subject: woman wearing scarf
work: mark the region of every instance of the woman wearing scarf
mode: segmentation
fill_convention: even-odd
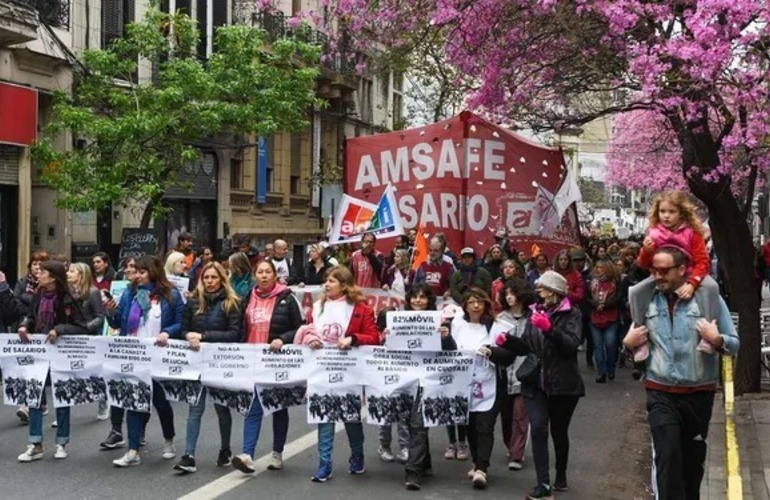
[[[373,310],[367,303],[361,291],[355,284],[353,275],[347,267],[334,266],[327,274],[321,298],[314,304],[310,324],[299,329],[295,343],[308,345],[315,350],[326,346],[334,346],[343,350],[362,345],[378,345],[380,341],[380,334],[377,327]],[[335,423],[318,423],[318,439],[319,467],[311,479],[315,482],[325,482],[332,477],[332,455],[335,431]],[[363,446],[364,442],[363,426],[360,422],[344,422],[351,448],[351,457],[349,461],[349,474],[357,475],[365,473]]]
[[[272,261],[262,260],[257,265],[255,271],[256,285],[250,293],[245,307],[244,330],[246,342],[256,344],[269,344],[272,351],[280,351],[284,345],[293,343],[296,332],[303,322],[299,304],[288,287],[278,281],[277,271]],[[232,458],[233,467],[245,473],[255,473],[253,458],[262,424],[263,411],[260,402],[255,400],[244,422],[242,453]],[[289,421],[288,408],[273,413],[273,450],[267,466],[268,470],[279,470],[283,468],[282,454],[287,437]]]
[[[119,305],[107,318],[113,328],[120,328],[120,335],[144,338],[154,338],[158,346],[164,346],[169,338],[179,338],[181,334],[181,326],[185,305],[180,294],[167,279],[160,260],[156,256],[146,255],[136,260],[136,278],[131,285],[121,296]],[[122,457],[112,462],[117,467],[127,467],[141,464],[141,459],[138,451],[141,444],[141,437],[150,417],[150,413],[143,413],[129,410],[126,417],[128,433],[129,451]],[[165,441],[161,458],[170,460],[177,454],[173,443],[174,433],[173,411],[162,388],[157,382],[153,381],[152,397],[154,406],[160,420]]]
[[[497,343],[519,356],[535,355],[539,362],[526,378],[521,380],[521,392],[524,397],[530,424],[532,449],[538,484],[526,498],[531,500],[552,499],[552,491],[568,491],[568,485],[566,475],[569,451],[568,428],[579,399],[586,394],[578,366],[577,355],[581,339],[582,320],[579,310],[572,307],[568,297],[567,280],[557,272],[545,271],[536,282],[536,289],[542,301],[542,305],[534,306],[521,338],[509,335],[498,337]],[[549,426],[555,453],[556,479],[552,487],[550,481],[548,440]]]
[[[225,269],[218,263],[210,262],[203,265],[197,286],[185,307],[185,313],[182,325],[182,334],[193,350],[199,350],[202,342],[232,343],[242,341],[242,311],[239,298],[228,282]],[[187,422],[185,453],[179,463],[175,465],[174,469],[187,473],[197,472],[195,452],[206,402],[206,389],[203,387],[198,404],[190,405]],[[232,420],[229,408],[215,403],[214,406],[218,419],[221,445],[216,464],[221,467],[230,465],[232,454],[230,447]]]
[[[100,443],[100,449],[107,450],[114,449],[125,445],[125,440],[122,433],[122,429],[125,413],[123,408],[116,406],[110,406],[108,411],[111,424],[111,429],[106,439]],[[122,278],[133,283],[136,278],[136,257],[128,257],[123,262]],[[117,306],[114,297],[104,303],[105,310],[112,310]],[[142,436],[140,442],[144,441]]]
[[[49,254],[43,250],[37,250],[32,252],[27,267],[27,274],[15,284],[13,295],[17,303],[17,309],[22,318],[31,315],[31,307],[32,299],[38,287],[38,280],[37,276],[40,270],[40,263],[50,260]],[[27,406],[20,406],[17,411],[16,414],[22,423],[27,423],[29,419],[29,412]]]
[[[230,274],[230,282],[231,286],[242,302],[246,299],[256,283],[250,261],[247,255],[242,252],[237,252],[228,257],[228,263]]]
[[[38,289],[32,297],[30,310],[31,314],[22,321],[18,329],[19,338],[24,344],[29,342],[28,334],[34,332],[47,333],[47,342],[54,343],[59,335],[82,335],[88,333],[80,305],[72,296],[68,284],[64,265],[56,261],[45,261],[40,264],[39,271],[36,276]],[[30,462],[43,458],[43,412],[42,408],[47,403],[44,389],[39,408],[29,408],[29,424],[28,445],[26,451],[17,457],[20,462]],[[66,445],[68,444],[70,432],[70,407],[56,408],[58,425],[56,439],[57,443],[54,458],[63,459],[67,457]]]

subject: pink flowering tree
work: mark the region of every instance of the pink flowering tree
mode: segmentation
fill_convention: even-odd
[[[642,110],[620,114],[615,118],[613,126],[614,132],[607,152],[607,183],[614,185],[619,185],[629,189],[648,190],[652,192],[661,192],[668,189],[687,189],[686,181],[682,169],[682,151],[675,134],[664,117],[655,111]]]
[[[421,42],[437,31],[444,33],[443,57],[463,79],[468,105],[499,121],[515,122],[539,129],[572,127],[606,115],[618,115],[619,121],[642,119],[644,134],[663,134],[664,144],[653,161],[665,163],[665,169],[647,165],[636,174],[637,182],[657,182],[660,187],[686,187],[708,207],[715,248],[726,266],[733,306],[740,314],[741,349],[736,376],[738,392],[760,390],[760,336],[752,234],[746,221],[758,179],[766,171],[770,104],[768,80],[770,63],[770,24],[766,2],[759,0],[688,0],[666,1],[618,0],[377,0],[318,0],[338,31],[344,30],[358,47],[365,49],[375,44],[404,53],[420,50]],[[631,140],[614,144],[617,154],[631,145]],[[626,131],[632,140],[633,128]]]

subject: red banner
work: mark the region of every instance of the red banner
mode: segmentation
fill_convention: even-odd
[[[446,234],[451,249],[457,251],[466,246],[475,247],[479,253],[494,243],[495,232],[505,229],[511,232],[517,247],[528,252],[535,243],[552,257],[557,249],[575,245],[579,243],[579,229],[575,209],[568,210],[552,236],[545,238],[541,235],[543,223],[534,205],[538,184],[555,194],[566,173],[561,150],[542,146],[492,124],[467,111],[456,117],[420,128],[384,134],[347,139],[346,146],[345,193],[375,204],[388,183],[393,184],[405,230],[422,224],[430,236],[440,231]]]
[[[37,91],[29,88],[0,83],[0,143],[11,144],[21,146],[29,146],[37,137]]]

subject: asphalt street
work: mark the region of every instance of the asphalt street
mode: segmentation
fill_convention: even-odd
[[[76,407],[73,411],[69,457],[63,461],[53,459],[55,430],[50,427],[54,411],[45,418],[45,459],[27,464],[18,463],[16,457],[25,450],[27,430],[15,416],[15,406],[0,407],[0,499],[46,498],[59,500],[74,499],[134,498],[202,500],[221,496],[232,500],[260,498],[287,499],[391,499],[394,493],[423,499],[478,498],[490,495],[521,498],[536,484],[529,448],[523,471],[509,471],[498,425],[487,491],[474,491],[465,475],[471,463],[443,460],[443,451],[447,441],[445,428],[431,429],[434,476],[425,480],[421,492],[407,492],[404,488],[404,467],[398,464],[381,462],[377,455],[377,428],[366,424],[366,474],[351,477],[346,473],[349,449],[344,430],[336,434],[334,457],[334,477],[324,485],[309,481],[317,465],[315,426],[307,425],[304,406],[292,409],[284,471],[266,471],[262,460],[255,475],[247,476],[230,468],[218,468],[215,464],[219,443],[218,429],[214,409],[207,407],[196,456],[198,473],[182,476],[171,468],[183,454],[187,405],[172,403],[175,411],[177,459],[161,459],[162,439],[158,420],[154,415],[147,429],[148,446],[142,449],[142,465],[128,469],[116,468],[110,463],[126,450],[100,451],[98,445],[109,432],[109,422],[96,421],[96,406]],[[619,370],[615,382],[603,385],[595,384],[592,372],[583,369],[588,394],[578,404],[571,428],[571,450],[568,474],[571,491],[558,494],[558,498],[591,499],[627,499],[644,498],[644,464],[650,459],[644,445],[643,390],[631,377],[630,370]],[[255,457],[263,457],[271,453],[272,425],[269,416],[265,421]],[[235,454],[239,452],[242,439],[242,417],[234,415],[232,446]]]

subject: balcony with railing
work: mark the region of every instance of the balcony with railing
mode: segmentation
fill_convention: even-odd
[[[291,17],[286,17],[283,12],[276,10],[262,10],[256,9],[253,1],[247,0],[233,0],[232,18],[234,24],[243,24],[264,30],[268,41],[272,42],[283,37],[292,37],[310,43],[319,45],[322,50],[321,66],[325,71],[322,77],[333,77],[329,73],[340,75],[343,81],[350,83],[355,74],[355,56],[348,37],[343,36],[335,48],[333,48],[328,35],[321,31],[302,25],[296,26]]]
[[[39,25],[38,15],[34,7],[30,6],[30,2],[23,2],[20,0],[0,0],[0,47],[28,42],[37,39],[37,29]]]

